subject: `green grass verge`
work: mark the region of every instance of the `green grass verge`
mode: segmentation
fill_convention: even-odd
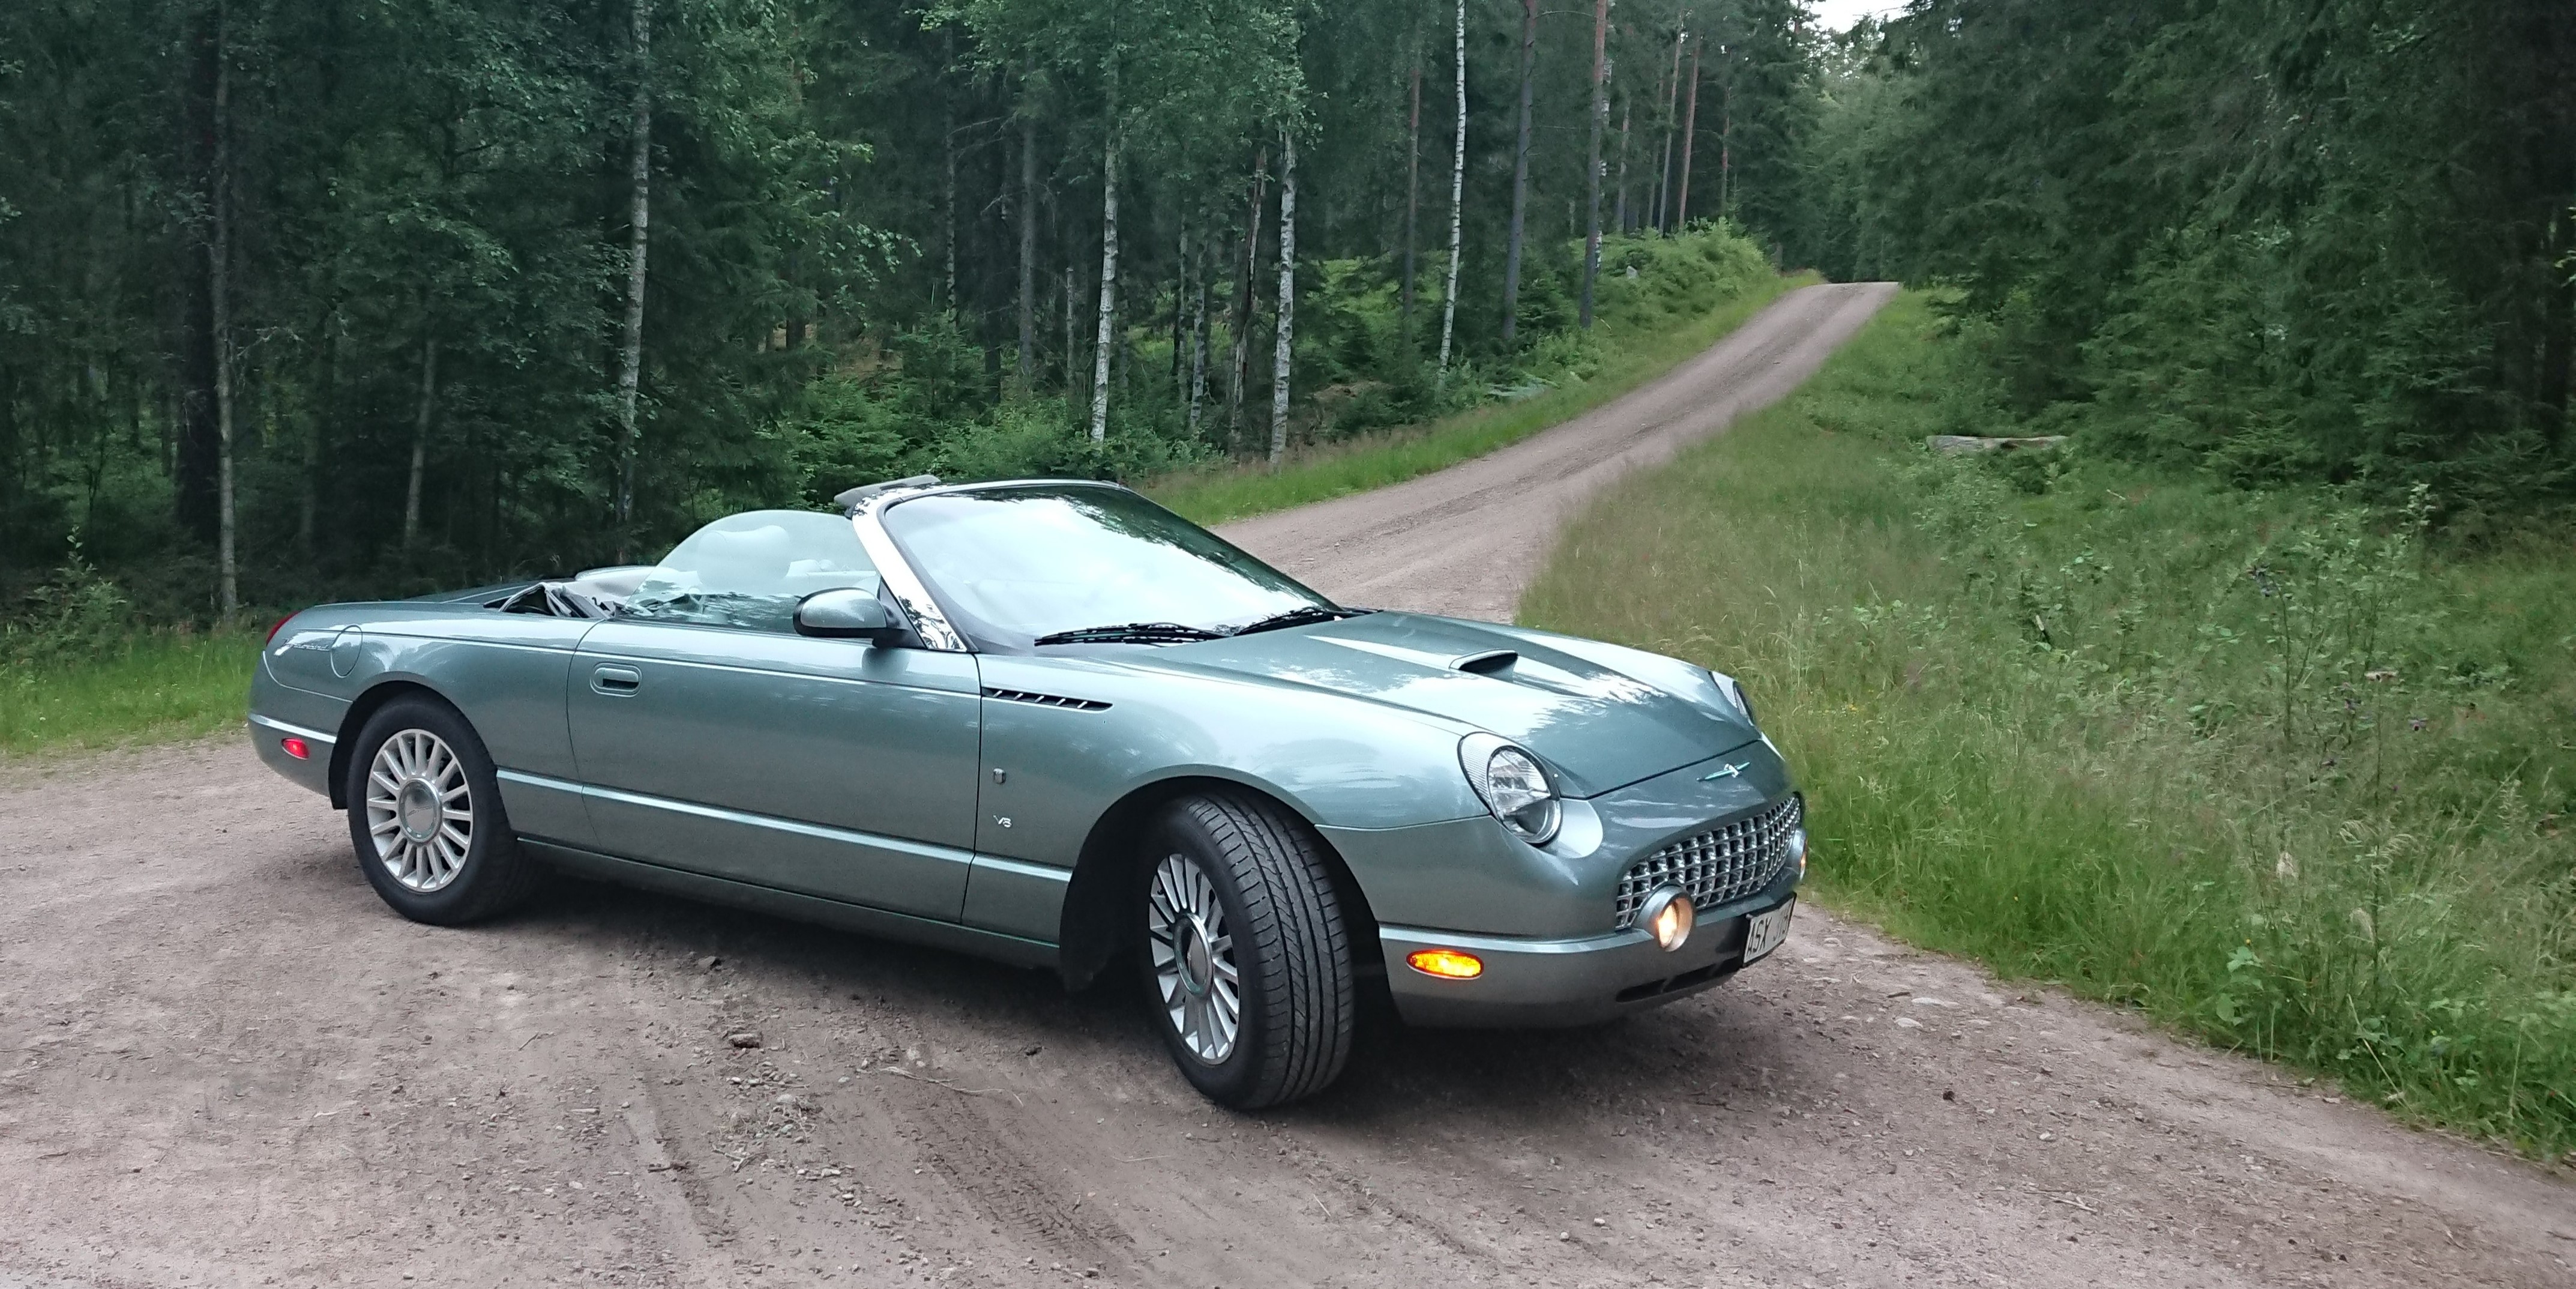
[[[1916,942],[2143,1012],[2222,1046],[2280,1059],[2411,1117],[2551,1157],[2576,1149],[2576,829],[2576,575],[2563,546],[2466,554],[2428,544],[2409,522],[2319,490],[2253,494],[2086,457],[1998,459],[1933,458],[1923,436],[1998,422],[1919,297],[1906,295],[1786,402],[1602,498],[1574,524],[1523,605],[1524,621],[1685,656],[1742,675],[1811,796],[1819,897]]]
[[[1599,371],[1581,383],[1568,383],[1515,402],[1485,405],[1423,425],[1366,435],[1297,453],[1275,471],[1259,464],[1181,473],[1148,483],[1143,490],[1170,509],[1207,526],[1398,483],[1502,448],[1621,397],[1716,343],[1786,291],[1819,280],[1810,274],[1793,277],[1766,276],[1687,325],[1660,330],[1604,328]]]
[[[197,737],[241,723],[260,640],[257,632],[237,629],[183,634],[159,631],[136,635],[99,653],[53,663],[0,665],[0,757],[15,758],[40,750],[87,749]]]

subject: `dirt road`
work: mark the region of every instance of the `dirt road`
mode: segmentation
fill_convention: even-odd
[[[1327,1098],[1256,1118],[1218,1113],[1190,1093],[1125,995],[1066,998],[1048,977],[615,889],[565,884],[524,914],[469,931],[428,930],[392,917],[353,870],[341,821],[228,741],[0,771],[0,1289],[186,1285],[1303,1285],[2568,1285],[2576,1282],[2576,1186],[2483,1151],[2411,1131],[2256,1065],[2172,1042],[2106,1011],[2011,985],[1808,912],[1780,956],[1723,989],[1599,1031],[1533,1035],[1383,1034]],[[1637,397],[1440,479],[1241,526],[1242,538],[1354,601],[1504,614],[1560,509],[1620,466],[1651,459],[1798,379],[1882,297],[1870,288],[1818,288],[1789,297],[1715,352]]]

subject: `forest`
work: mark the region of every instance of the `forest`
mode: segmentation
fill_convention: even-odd
[[[101,570],[147,619],[205,621],[235,609],[649,556],[708,516],[751,505],[817,503],[850,483],[926,469],[963,476],[1066,472],[1137,478],[1238,457],[1256,461],[1582,376],[1598,281],[1662,272],[1691,227],[1717,260],[1764,259],[1733,227],[1778,226],[1809,91],[1807,17],[1790,0],[1636,0],[1563,11],[1527,3],[971,0],[925,4],[809,0],[37,0],[0,14],[0,592],[52,602]]]
[[[1284,456],[1584,376],[1597,309],[1694,237],[1779,267],[1932,286],[1984,392],[1962,416],[1980,433],[2076,431],[2088,447],[2254,486],[2322,481],[2393,499],[2423,484],[2446,531],[2473,535],[2560,521],[2576,479],[2567,412],[2576,247],[2576,8],[2558,0],[1935,0],[1834,33],[1799,0],[1376,0],[428,0],[19,0],[0,17],[0,620],[112,603],[148,622],[197,622],[337,594],[415,589],[640,556],[727,509],[815,502],[865,477],[1070,472],[1134,479]]]

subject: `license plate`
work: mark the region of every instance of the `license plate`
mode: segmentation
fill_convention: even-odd
[[[1785,940],[1789,930],[1795,903],[1794,898],[1777,908],[1751,917],[1748,921],[1745,946],[1742,962],[1748,965],[1777,949]]]

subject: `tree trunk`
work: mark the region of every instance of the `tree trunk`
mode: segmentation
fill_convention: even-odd
[[[218,434],[215,391],[217,366],[210,294],[212,275],[209,229],[196,218],[179,223],[170,277],[177,295],[177,388],[165,422],[165,470],[173,486],[173,516],[184,530],[201,541],[215,542],[218,528]],[[189,50],[187,81],[181,93],[179,152],[187,182],[196,185],[211,209],[214,185],[214,93],[224,55],[220,24],[207,15],[191,15],[187,31]]]
[[[1174,269],[1174,298],[1171,322],[1170,378],[1173,383],[1176,403],[1185,401],[1187,396],[1184,350],[1188,316],[1188,294],[1191,277],[1190,245],[1186,208],[1179,219],[1178,239]]]
[[[1064,267],[1062,292],[1063,310],[1063,376],[1068,403],[1078,389],[1077,376],[1076,317],[1077,309],[1076,288],[1076,268],[1069,263]]]
[[[1408,182],[1402,253],[1402,273],[1400,297],[1400,329],[1410,337],[1410,319],[1416,295],[1416,233],[1417,225],[1422,71],[1418,48],[1410,80],[1410,107],[1408,121]]]
[[[323,370],[319,403],[307,416],[302,446],[298,516],[297,547],[308,559],[316,553],[316,531],[321,483],[321,454],[324,424],[336,409],[341,335],[333,323],[337,315],[337,304],[326,311],[315,333],[323,348]]]
[[[1675,231],[1686,231],[1695,124],[1696,98],[1699,85],[1699,41],[1693,40],[1691,50],[1689,81],[1681,138],[1682,148],[1680,175],[1676,196]]]
[[[1266,189],[1266,148],[1257,153],[1254,173],[1248,189],[1250,193],[1242,265],[1238,283],[1236,318],[1231,355],[1227,421],[1228,446],[1231,451],[1241,431],[1241,417],[1249,379],[1250,336],[1257,313],[1257,293],[1256,276],[1260,225]]]
[[[618,372],[617,404],[620,432],[619,469],[615,508],[618,530],[618,558],[623,563],[631,537],[635,467],[639,447],[638,402],[642,356],[649,230],[651,92],[650,87],[650,36],[651,0],[630,0],[630,21],[635,73],[630,109],[630,236],[627,283]]]
[[[1537,0],[1523,0],[1524,18],[1522,40],[1517,137],[1514,155],[1513,197],[1508,231],[1503,290],[1504,312],[1501,335],[1507,346],[1515,339],[1517,324],[1517,304],[1526,215],[1528,166],[1531,137]]]
[[[1609,67],[1607,49],[1608,18],[1611,0],[1595,0],[1595,42],[1587,172],[1587,242],[1579,305],[1579,325],[1587,331],[1594,322],[1595,289],[1599,270],[1602,233],[1601,216],[1602,144],[1608,116],[1607,88]]]
[[[1666,218],[1670,205],[1675,118],[1681,74],[1683,49],[1688,40],[1686,7],[1682,12],[1674,39],[1672,67],[1665,79],[1662,115],[1663,133],[1652,222],[1658,233],[1671,230]]]
[[[1279,278],[1273,376],[1271,433],[1268,458],[1274,470],[1285,455],[1293,353],[1296,192],[1295,175],[1296,155],[1293,130],[1283,130],[1283,159],[1279,251]]]
[[[1110,387],[1110,364],[1115,338],[1116,283],[1118,267],[1118,176],[1119,142],[1116,132],[1113,100],[1111,132],[1104,146],[1103,239],[1089,427],[1090,438],[1095,442],[1105,442]]]
[[[1035,120],[1023,104],[1021,139],[1019,252],[1017,377],[1024,396],[1035,385],[1035,316],[1036,164],[1034,150]]]
[[[219,0],[216,9],[216,64],[213,110],[214,153],[211,180],[212,239],[208,258],[217,438],[218,597],[221,611],[228,619],[240,610],[237,561],[234,441],[235,419],[229,259],[231,229],[229,96],[232,53],[228,44],[228,5]]]
[[[1725,219],[1731,210],[1731,152],[1733,59],[1729,56],[1727,74],[1721,79],[1721,160],[1720,185],[1717,197],[1719,218]]]
[[[1190,435],[1195,441],[1200,433],[1206,388],[1206,373],[1209,344],[1209,297],[1206,258],[1203,248],[1197,285],[1191,331],[1191,352],[1186,424]]]
[[[957,260],[958,238],[956,158],[957,150],[953,102],[943,107],[943,242],[944,256],[941,307],[952,315],[957,310]]]
[[[407,552],[416,545],[427,443],[434,416],[439,343],[435,335],[424,340],[419,394],[416,406],[414,433],[407,483],[402,533],[402,546]]]
[[[1445,393],[1445,380],[1451,359],[1462,248],[1462,208],[1467,116],[1467,69],[1465,31],[1465,0],[1458,0],[1455,11],[1454,40],[1455,72],[1455,118],[1453,146],[1449,262],[1444,290],[1443,317],[1436,384]]]
[[[1623,96],[1619,137],[1618,168],[1616,186],[1616,205],[1613,226],[1624,235],[1629,231],[1630,207],[1628,197],[1628,157],[1633,100],[1631,96]]]

